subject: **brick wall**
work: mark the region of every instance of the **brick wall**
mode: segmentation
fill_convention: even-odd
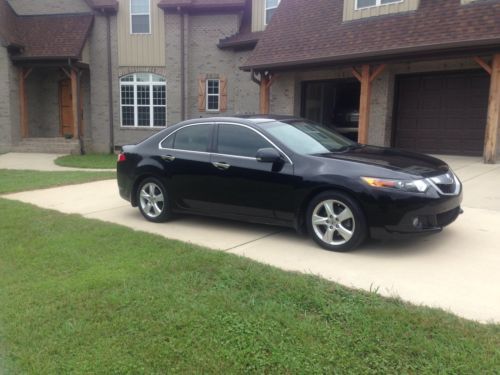
[[[188,44],[188,54],[187,58],[188,70],[188,88],[187,92],[188,100],[187,112],[189,118],[213,116],[214,113],[198,112],[198,79],[200,75],[217,74],[226,78],[228,83],[228,110],[220,115],[245,114],[251,114],[258,113],[259,107],[259,86],[251,81],[250,73],[244,72],[239,69],[246,61],[251,52],[235,52],[227,50],[221,50],[216,46],[219,40],[234,34],[239,29],[239,15],[212,15],[194,15],[189,17]]]

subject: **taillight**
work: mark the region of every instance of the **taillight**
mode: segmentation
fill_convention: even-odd
[[[117,161],[118,163],[126,161],[126,157],[124,153],[120,153],[118,156],[118,160]]]

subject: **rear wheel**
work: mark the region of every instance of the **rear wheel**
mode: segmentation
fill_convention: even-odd
[[[364,215],[357,202],[347,195],[340,192],[331,191],[322,193],[315,197],[310,203],[307,212],[307,221],[309,233],[318,244],[327,250],[343,252],[352,250],[359,246],[366,239],[367,229],[366,220]]]
[[[137,192],[137,200],[140,212],[148,220],[152,222],[164,222],[170,219],[171,215],[171,209],[168,201],[168,197],[166,189],[163,183],[159,180],[155,178],[148,178],[142,181]]]

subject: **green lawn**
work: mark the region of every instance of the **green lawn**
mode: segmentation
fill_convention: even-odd
[[[245,372],[268,373],[492,373],[496,371],[500,362],[500,326],[475,324],[438,310],[408,305],[396,300],[351,290],[315,277],[285,272],[238,257],[127,229],[119,226],[36,208],[25,204],[0,199],[0,371],[37,374],[81,373],[121,374],[160,373],[226,373]]]
[[[85,155],[69,155],[60,157],[55,160],[55,164],[66,167],[84,168],[105,169],[116,169],[116,165],[117,157],[115,154],[89,154]]]
[[[115,172],[82,172],[78,171],[62,172],[44,172],[36,171],[14,170],[8,170],[0,169],[0,194],[10,193],[20,191],[32,190],[64,185],[88,182],[100,180],[117,178]]]

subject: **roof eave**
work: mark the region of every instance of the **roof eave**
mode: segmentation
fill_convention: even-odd
[[[436,54],[446,54],[452,52],[458,52],[468,50],[478,50],[486,48],[500,47],[500,37],[498,38],[448,43],[401,48],[397,49],[366,52],[355,54],[331,56],[306,60],[287,61],[268,64],[254,64],[241,66],[240,69],[244,71],[258,71],[276,69],[286,69],[302,67],[315,66],[327,64],[341,65],[347,63],[352,64],[376,60],[379,61],[384,59],[388,59],[392,60],[400,58],[406,58],[423,54],[435,53]]]

